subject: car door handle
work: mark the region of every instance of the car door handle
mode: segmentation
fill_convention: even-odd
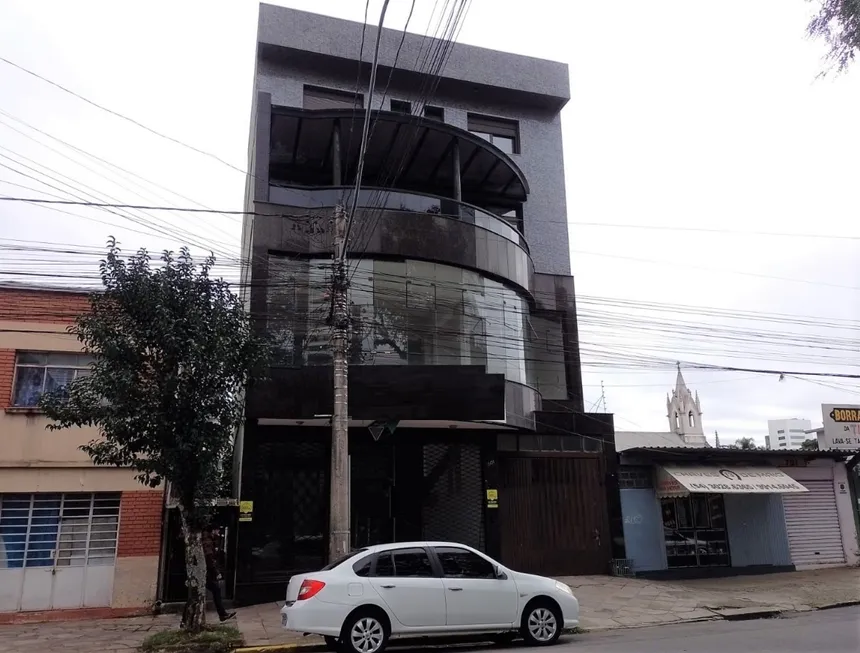
[[[381,585],[381,588],[386,589],[391,589],[396,587],[397,586],[390,584],[386,584],[388,585]]]
[[[451,591],[461,591],[464,589],[461,587],[449,587],[448,590]]]

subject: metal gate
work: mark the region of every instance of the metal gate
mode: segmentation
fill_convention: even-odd
[[[120,493],[37,493],[33,494],[0,494],[0,612],[28,611],[111,606],[116,554],[120,503]]]
[[[805,493],[783,495],[784,510],[792,562],[797,567],[834,564],[845,564],[845,558],[833,484],[832,480],[808,481],[803,479],[802,483],[809,491]]]
[[[601,457],[584,455],[576,457],[532,457],[506,456],[500,458],[500,506],[502,562],[518,571],[554,576],[608,573],[611,556],[608,512]]]
[[[424,501],[422,507],[422,534],[424,540],[450,541],[462,543],[480,550],[484,550],[483,489],[480,446],[464,443],[448,444],[432,443],[423,445]]]

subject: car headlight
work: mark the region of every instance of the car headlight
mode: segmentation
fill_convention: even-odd
[[[568,585],[558,581],[556,581],[556,589],[557,589],[572,596],[573,594],[572,590]]]

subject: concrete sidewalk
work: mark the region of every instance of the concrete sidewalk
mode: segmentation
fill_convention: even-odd
[[[860,601],[860,568],[834,568],[822,570],[701,580],[663,581],[588,576],[564,578],[580,601],[582,628],[596,630],[685,622],[708,619],[737,618],[754,614],[806,611]]]
[[[582,627],[588,630],[600,630],[726,618],[740,618],[784,612],[807,611],[840,604],[860,602],[860,568],[839,568],[824,570],[703,580],[671,581],[653,581],[602,576],[573,577],[561,579],[571,585],[580,602]],[[155,631],[179,626],[176,614],[157,617],[142,617],[123,619],[0,626],[0,653],[42,653],[48,650],[61,650],[65,653],[127,653],[134,650],[146,636]],[[248,646],[317,643],[319,639],[283,632],[280,627],[279,604],[272,603],[238,609],[238,624]]]

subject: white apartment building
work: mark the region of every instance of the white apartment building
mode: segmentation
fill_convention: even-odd
[[[799,449],[804,441],[810,437],[807,433],[812,428],[810,420],[795,418],[768,421],[768,436],[766,436],[766,443],[767,449]]]

